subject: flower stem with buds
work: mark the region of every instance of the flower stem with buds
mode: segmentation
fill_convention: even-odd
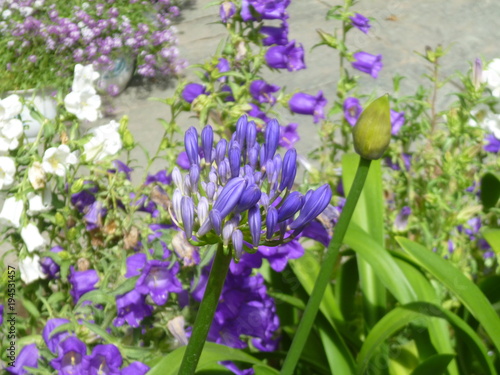
[[[210,328],[212,323],[217,306],[232,257],[232,250],[230,246],[228,251],[224,249],[221,242],[218,247],[209,277],[203,299],[197,314],[191,337],[190,338],[179,371],[178,375],[190,375],[194,374]]]
[[[335,229],[333,237],[329,245],[328,249],[311,295],[284,363],[281,372],[284,375],[293,374],[297,363],[300,357],[318,311],[322,299],[327,286],[330,281],[331,273],[338,256],[340,246],[348,227],[362,190],[372,161],[361,157],[353,183]]]

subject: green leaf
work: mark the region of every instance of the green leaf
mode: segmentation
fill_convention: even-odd
[[[22,299],[22,304],[24,307],[29,313],[31,318],[37,319],[40,317],[40,313],[34,303],[29,300],[25,299]]]
[[[428,302],[432,303],[439,300],[438,299],[437,293],[429,281],[419,269],[409,261],[400,256],[403,254],[397,254],[402,258],[395,258],[396,262],[407,278],[416,294],[419,301]],[[428,329],[431,342],[437,352],[441,354],[454,352],[453,346],[451,341],[450,332],[448,325],[443,319],[435,318],[429,318]],[[450,375],[458,375],[458,370],[456,362],[454,360],[450,365],[449,371]]]
[[[402,237],[396,237],[396,239],[403,249],[414,257],[418,263],[447,287],[450,291],[454,293],[463,304],[480,323],[489,335],[497,350],[500,351],[500,319],[490,303],[478,287],[472,282],[464,276],[461,272],[448,262],[436,254],[419,244]]]
[[[93,332],[101,337],[102,339],[111,344],[115,344],[117,340],[117,339],[112,336],[105,331],[105,330],[100,327],[96,325],[83,320],[82,319],[81,324],[82,325],[86,327]]]
[[[427,374],[437,375],[446,374],[447,368],[450,363],[454,358],[455,356],[451,354],[438,354],[428,358],[412,371],[411,375],[429,375]]]
[[[500,181],[497,176],[491,173],[486,173],[481,179],[480,198],[485,210],[495,206],[498,201],[500,197]]]
[[[493,249],[496,254],[500,254],[500,229],[492,229],[490,228],[483,231],[483,235],[485,239],[488,243]]]
[[[310,295],[314,287],[315,282],[321,266],[314,256],[306,252],[303,257],[288,262],[289,263],[295,274],[306,291]],[[337,304],[331,285],[328,284],[320,306],[320,311],[330,320],[337,321],[343,323],[344,321]]]
[[[206,342],[197,367],[201,369],[211,364],[221,361],[236,361],[248,363],[262,367],[264,367],[269,371],[265,374],[278,374],[278,371],[264,364],[254,357],[240,350],[209,342]],[[177,375],[178,373],[183,356],[187,346],[182,346],[165,356],[162,356],[162,358],[148,373],[148,375]]]
[[[385,315],[372,329],[369,333],[357,358],[358,368],[358,374],[365,374],[371,359],[375,353],[377,353],[382,343],[402,328],[411,323],[423,324],[422,318],[431,317],[436,317],[445,319],[453,326],[458,337],[473,351],[480,362],[485,374],[496,374],[493,365],[485,347],[481,339],[463,320],[453,313],[434,304],[425,302],[414,302],[403,306],[395,308]]]
[[[405,275],[398,266],[392,256],[379,244],[370,236],[356,224],[351,222],[351,223],[343,241],[348,245],[370,265],[382,283],[394,296],[400,303],[408,303],[416,300],[416,295]]]

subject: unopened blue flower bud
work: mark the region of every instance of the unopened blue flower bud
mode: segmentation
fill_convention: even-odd
[[[203,150],[205,160],[207,163],[211,163],[213,159],[212,158],[213,135],[213,130],[211,126],[209,125],[208,125],[203,128],[201,135],[202,148]]]
[[[196,129],[193,127],[191,127],[186,131],[184,139],[186,152],[189,160],[190,164],[198,164],[198,135]]]
[[[280,135],[280,126],[277,120],[273,119],[268,122],[266,127],[265,134],[265,140],[266,158],[271,159],[273,158],[278,146]]]
[[[219,211],[222,218],[225,218],[236,206],[239,201],[242,194],[246,187],[246,182],[242,177],[237,177],[230,180],[224,187],[214,204],[213,208]]]
[[[210,223],[216,234],[220,236],[222,232],[222,217],[220,213],[217,209],[213,209],[209,214]]]
[[[189,173],[184,176],[184,185],[183,183],[184,194],[190,195],[193,190],[192,189],[190,177]]]
[[[229,151],[229,161],[231,174],[231,178],[238,177],[240,173],[240,167],[241,151],[237,143],[235,143],[231,148]]]
[[[228,159],[224,159],[219,165],[218,173],[220,182],[223,184],[227,183],[228,169],[229,162],[226,160]]]
[[[309,195],[306,199],[298,217],[290,224],[290,228],[300,232],[306,225],[317,217],[327,206],[330,202],[332,195],[331,187],[327,184],[325,184]]]
[[[227,146],[227,142],[225,139],[221,139],[217,144],[215,153],[216,161],[217,165],[219,165],[225,157]]]
[[[279,191],[282,191],[286,189],[291,189],[295,180],[297,169],[297,155],[296,150],[292,148],[287,151],[284,157],[282,172],[281,177],[281,182],[279,187]]]
[[[190,239],[192,235],[194,220],[194,205],[191,197],[183,196],[181,203],[181,211],[184,229],[187,238]]]
[[[388,95],[384,95],[371,103],[362,113],[353,129],[353,137],[354,147],[357,153],[362,157],[369,160],[376,160],[381,158],[385,152],[389,144],[391,137],[391,126],[390,111]]]
[[[259,245],[261,234],[261,229],[262,221],[259,207],[256,205],[249,209],[248,216],[248,222],[253,246],[256,247]]]
[[[266,149],[265,145],[262,145],[260,148],[259,153],[260,165],[261,169],[263,167],[265,167],[267,159],[266,158]]]
[[[304,199],[303,195],[296,191],[294,191],[287,196],[284,201],[282,205],[278,210],[278,222],[282,222],[294,216],[302,207],[304,203]]]
[[[246,139],[246,145],[248,150],[252,148],[256,142],[256,137],[257,133],[256,126],[254,121],[250,121],[248,124],[247,128]]]
[[[275,169],[274,164],[272,160],[267,160],[266,164],[266,171],[267,179],[270,184],[272,183],[275,172]]]
[[[216,185],[212,182],[208,182],[206,186],[206,194],[209,201],[212,201],[214,197],[216,190]]]
[[[257,185],[253,184],[253,185],[248,186],[242,194],[240,199],[234,211],[238,213],[243,212],[247,210],[252,207],[259,202],[262,193],[260,189]]]
[[[238,229],[237,229],[232,232],[232,241],[235,252],[235,257],[236,259],[240,259],[243,252],[243,236],[242,232]]]
[[[266,220],[266,226],[267,228],[266,237],[269,241],[273,236],[275,231],[275,228],[278,222],[278,213],[275,207],[273,206],[269,206],[268,208]]]
[[[245,144],[248,122],[247,117],[248,116],[244,115],[237,120],[236,129],[236,140],[241,146],[243,148]]]
[[[273,159],[275,175],[276,179],[277,180],[280,174],[282,167],[282,159],[280,154],[276,154]]]
[[[192,191],[197,192],[198,190],[198,186],[200,175],[200,168],[197,164],[193,164],[190,168],[189,175],[190,183]]]
[[[248,161],[251,167],[255,169],[257,166],[258,159],[259,153],[259,149],[258,147],[254,147],[258,144],[255,144],[253,148],[248,149]]]
[[[260,184],[262,176],[262,172],[258,171],[254,173],[254,183],[259,184]]]

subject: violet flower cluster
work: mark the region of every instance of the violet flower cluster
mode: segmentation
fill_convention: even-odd
[[[331,188],[326,184],[315,190],[309,190],[305,196],[292,189],[297,171],[297,155],[295,149],[289,149],[283,158],[276,151],[279,143],[280,129],[277,120],[270,120],[265,131],[265,141],[262,145],[257,142],[257,131],[255,123],[242,116],[236,124],[236,131],[228,143],[224,138],[214,145],[214,135],[211,126],[207,125],[201,133],[201,148],[198,141],[198,135],[195,128],[191,128],[185,132],[185,146],[190,165],[188,173],[183,177],[176,166],[171,176],[176,187],[172,200],[173,214],[176,222],[184,231],[187,238],[200,244],[221,243],[225,246],[233,245],[236,259],[240,259],[244,250],[254,252],[259,245],[275,246],[289,241],[295,237],[326,208],[332,196]]]
[[[72,374],[85,375],[90,374],[123,375],[145,375],[150,368],[146,365],[138,361],[130,363],[128,366],[123,366],[123,358],[118,348],[112,344],[101,344],[94,346],[90,353],[86,344],[77,337],[74,333],[62,330],[52,335],[54,330],[64,324],[70,323],[68,319],[54,318],[48,320],[42,332],[42,336],[48,349],[56,357],[49,361],[51,367],[60,374]],[[7,371],[12,374],[20,375],[29,374],[25,367],[38,368],[38,361],[45,359],[42,355],[35,344],[29,344],[22,348],[16,360],[14,367],[8,367]],[[51,358],[45,358],[47,361]]]
[[[172,25],[172,18],[179,16],[179,9],[168,1],[153,1],[141,2],[130,0],[127,5],[110,2],[91,2],[84,6],[71,6],[63,2],[44,5],[44,1],[22,0],[3,2],[0,11],[0,25],[6,49],[4,56],[11,57],[3,68],[15,72],[18,66],[34,73],[27,75],[33,79],[40,79],[50,73],[54,81],[50,82],[51,86],[67,77],[76,63],[92,64],[106,68],[112,66],[115,59],[125,56],[137,59],[137,74],[147,77],[179,73],[186,63],[178,59],[177,38],[175,29]],[[53,55],[57,55],[57,69],[48,65]]]

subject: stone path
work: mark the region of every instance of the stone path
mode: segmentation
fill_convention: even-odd
[[[359,92],[368,94],[373,92],[380,95],[386,92],[392,93],[392,77],[395,72],[406,76],[401,85],[401,94],[412,94],[418,85],[426,83],[422,75],[428,72],[426,64],[414,51],[423,53],[427,45],[434,48],[439,44],[452,47],[449,54],[442,59],[444,75],[458,71],[465,72],[477,56],[487,60],[500,56],[500,28],[495,26],[500,16],[500,2],[493,0],[451,0],[447,1],[429,0],[362,0],[352,8],[368,17],[373,17],[372,28],[367,35],[355,30],[349,33],[348,43],[353,47],[374,54],[382,54],[384,66],[377,80],[360,72],[361,78]],[[319,28],[331,32],[338,22],[325,20],[325,13],[331,6],[341,3],[340,1],[309,0],[293,0],[289,7],[290,39],[294,39],[303,44],[306,52],[307,69],[292,73],[287,72],[265,74],[267,81],[281,86],[286,85],[288,93],[297,89],[314,95],[321,89],[331,101],[335,95],[335,85],[338,78],[338,60],[333,50],[323,47],[310,50],[319,40],[315,30]],[[212,23],[218,20],[218,7],[205,7],[206,1],[190,1],[188,8],[182,10],[183,19],[178,25],[180,54],[192,64],[200,63],[212,56],[219,42],[226,34],[223,25]],[[137,140],[150,149],[156,149],[162,129],[156,118],[168,118],[168,107],[160,103],[148,100],[148,96],[166,98],[174,92],[174,81],[168,88],[154,87],[148,91],[141,87],[130,87],[120,96],[114,100],[118,115],[128,114],[130,118],[130,127]],[[313,124],[311,117],[284,113],[283,123],[296,122],[300,124],[299,130],[302,140],[297,145],[300,153],[309,150],[318,142],[317,125]],[[184,128],[197,124],[197,120],[185,115],[180,122]],[[439,102],[443,104],[453,99],[443,94],[453,90],[454,86],[448,85],[444,90]],[[187,78],[196,81],[192,69],[185,72]],[[159,163],[153,166],[158,169],[163,166]]]

